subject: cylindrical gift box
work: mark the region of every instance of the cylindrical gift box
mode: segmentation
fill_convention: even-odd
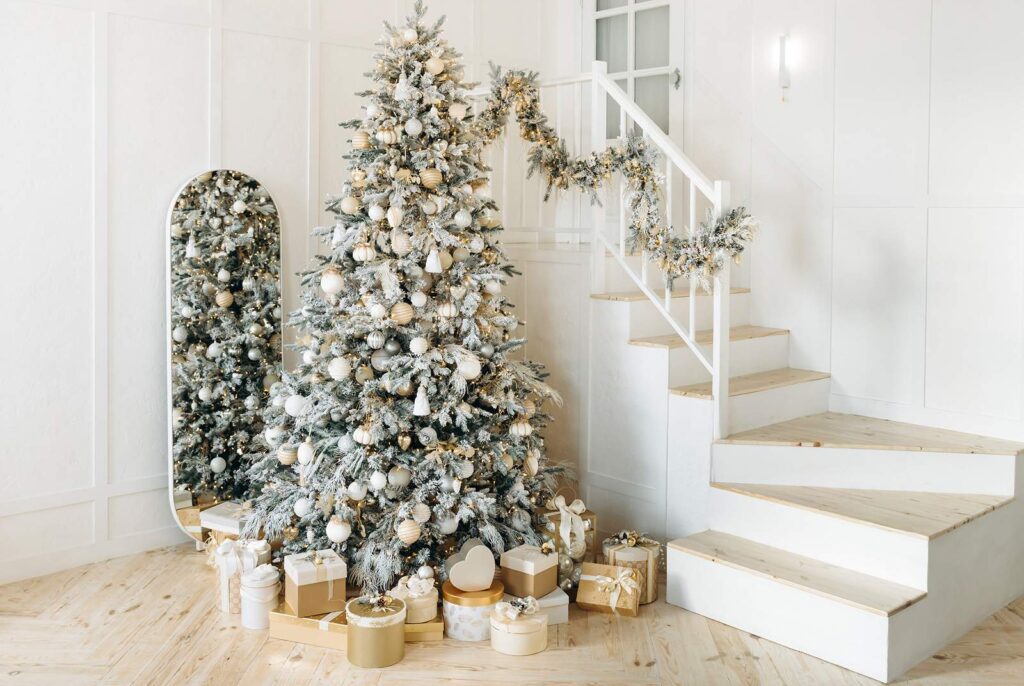
[[[391,604],[381,609],[361,597],[348,602],[346,606],[347,624],[347,659],[354,665],[365,668],[384,668],[395,664],[404,659],[406,607],[404,602],[399,599],[389,598]]]
[[[491,638],[491,646],[495,651],[508,655],[522,656],[535,654],[544,651],[547,646],[547,615],[538,613],[533,615],[521,615],[515,620],[510,621],[505,618],[494,613],[490,616]]]
[[[504,585],[499,581],[495,581],[489,588],[482,591],[465,592],[456,588],[449,580],[442,585],[443,613],[447,636],[455,640],[468,641],[489,641],[491,632],[490,616],[497,602],[502,600],[504,593]]]
[[[238,542],[237,549],[242,568],[242,573],[250,571],[261,565],[267,564],[271,562],[272,549],[268,541],[262,540],[250,540]]]
[[[241,579],[240,597],[241,601],[241,623],[244,628],[261,630],[269,627],[269,612],[277,607],[280,588],[278,569],[269,564],[264,564],[242,574]]]

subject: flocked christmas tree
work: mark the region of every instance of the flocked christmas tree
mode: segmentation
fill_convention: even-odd
[[[249,176],[227,169],[196,176],[180,193],[171,212],[171,378],[174,484],[188,487],[194,494],[210,494],[223,499],[245,497],[251,492],[246,472],[254,459],[267,452],[262,433],[269,386],[279,381],[281,366],[279,244],[279,222],[276,207],[264,187]]]
[[[367,99],[364,118],[343,124],[355,130],[348,159],[351,179],[328,207],[337,217],[335,227],[314,230],[330,248],[303,277],[302,307],[289,322],[299,329],[302,364],[273,388],[265,435],[276,451],[253,465],[249,475],[264,492],[255,500],[245,533],[284,538],[286,554],[332,547],[348,559],[351,581],[376,592],[424,564],[438,568],[444,557],[469,537],[479,537],[495,551],[540,539],[538,511],[550,498],[559,468],[546,465],[538,429],[546,423],[542,402],[558,397],[542,380],[541,366],[512,358],[525,341],[514,336],[519,321],[501,292],[512,271],[497,240],[500,225],[482,161],[483,143],[472,131],[459,56],[440,35],[441,24],[423,25],[424,7],[418,2],[413,15],[402,28],[388,26],[371,75],[376,87],[359,95]]]

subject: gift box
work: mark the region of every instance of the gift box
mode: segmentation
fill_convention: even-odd
[[[538,611],[547,616],[547,622],[549,626],[569,623],[569,596],[561,588],[557,588],[549,594],[536,599],[539,607]],[[509,602],[515,600],[516,596],[506,594],[502,600]]]
[[[241,625],[247,629],[262,630],[268,628],[269,620],[269,613],[277,606],[280,587],[279,578],[280,574],[277,568],[269,564],[263,564],[242,573],[240,580],[241,618]]]
[[[202,503],[198,502],[193,505],[176,509],[175,513],[183,529],[191,536],[198,541],[205,542],[206,538],[201,522],[201,515],[203,511],[216,505],[215,502]]]
[[[618,614],[633,617],[637,616],[641,591],[639,575],[636,569],[585,562],[582,565],[576,600],[577,605],[583,609],[607,613]]]
[[[546,527],[548,534],[576,561],[594,558],[596,550],[597,514],[587,508],[582,500],[577,499],[567,504],[563,496],[559,495],[548,503],[549,511],[541,514],[547,521]]]
[[[536,599],[529,597],[517,598],[509,602],[504,601],[497,604],[490,617],[490,637],[492,649],[502,654],[518,656],[532,655],[544,651],[547,646],[547,635],[548,619],[546,615],[540,612]]]
[[[348,628],[345,611],[339,611],[308,617],[300,617],[285,603],[280,603],[278,607],[269,614],[269,637],[338,650],[346,649],[346,636]],[[442,618],[439,614],[429,621],[417,624],[405,624],[404,637],[405,643],[434,642],[443,640],[445,626]]]
[[[343,649],[346,644],[347,625],[345,611],[337,611],[312,617],[298,617],[286,603],[282,603],[269,615],[269,637],[315,646],[333,649]]]
[[[655,601],[658,596],[658,569],[661,552],[660,543],[635,532],[625,531],[613,537],[606,538],[603,545],[605,564],[636,569],[641,576],[640,604],[647,604]]]
[[[503,552],[500,557],[501,577],[506,593],[518,597],[531,596],[537,598],[547,595],[557,587],[557,578],[558,556],[556,552],[544,552],[536,546],[522,545],[509,551]]]
[[[243,542],[228,540],[214,547],[210,547],[211,553],[209,561],[218,570],[218,587],[217,606],[222,611],[236,614],[241,611],[240,590],[241,592],[240,575],[270,562],[271,548],[265,540]]]
[[[354,665],[365,668],[381,668],[390,666],[403,660],[405,649],[405,638],[406,606],[402,600],[388,596],[363,597],[350,600],[346,607],[348,627],[346,644],[348,661]]]
[[[347,567],[345,561],[333,550],[327,549],[299,554],[289,555],[284,558],[285,581],[285,599],[288,606],[294,610],[299,617],[306,617],[344,610],[346,601],[346,585]]]
[[[230,501],[225,501],[203,510],[200,517],[201,526],[205,529],[222,534],[235,539],[239,538],[248,512],[241,503]],[[224,536],[219,536],[218,542],[224,541]]]
[[[438,592],[433,578],[423,578],[406,576],[401,578],[396,586],[387,594],[405,602],[407,611],[406,622],[410,624],[418,624],[431,621],[437,617],[438,601]]]
[[[443,613],[447,635],[454,640],[471,641],[484,641],[490,639],[490,616],[496,605],[504,597],[504,587],[501,581],[494,581],[489,588],[481,591],[463,591],[455,587],[449,579],[442,585]]]

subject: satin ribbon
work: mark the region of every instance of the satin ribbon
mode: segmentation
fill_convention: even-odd
[[[617,615],[617,604],[621,594],[631,595],[635,592],[639,592],[640,586],[632,569],[624,569],[616,578],[600,575],[584,575],[580,576],[580,581],[595,581],[598,591],[610,594],[609,602],[613,613]]]
[[[559,531],[560,537],[568,548],[575,536],[583,541],[584,531],[583,520],[581,516],[586,509],[586,505],[579,499],[575,499],[572,503],[567,505],[564,496],[558,495],[551,502],[560,514],[560,524]]]
[[[432,578],[425,579],[418,577],[403,576],[398,582],[395,588],[388,593],[393,597],[401,599],[415,599],[427,596],[434,588],[435,580]]]
[[[330,625],[337,617],[343,613],[343,611],[337,611],[324,615],[318,622],[318,629],[321,631],[329,631]]]
[[[521,616],[528,616],[537,613],[540,607],[537,600],[530,596],[506,602],[505,601],[499,602],[495,605],[494,613],[503,621],[508,622],[513,622]]]

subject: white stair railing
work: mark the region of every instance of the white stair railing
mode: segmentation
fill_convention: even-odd
[[[728,182],[709,180],[659,126],[608,76],[606,62],[594,61],[591,73],[539,83],[541,93],[552,90],[557,94],[561,88],[573,88],[569,117],[559,107],[554,127],[560,136],[569,142],[570,153],[583,155],[581,133],[583,125],[582,90],[584,85],[590,84],[590,151],[604,150],[608,142],[606,136],[609,98],[619,106],[619,135],[626,136],[630,125],[638,126],[648,144],[655,148],[666,161],[664,185],[666,221],[671,225],[675,203],[675,180],[677,171],[687,191],[688,225],[692,231],[698,224],[698,203],[705,200],[716,218],[728,211],[730,202]],[[713,340],[710,360],[696,341],[698,285],[696,279],[690,278],[685,325],[672,309],[673,291],[668,285],[660,296],[647,284],[650,266],[660,270],[657,264],[649,265],[651,255],[645,250],[641,251],[639,272],[627,260],[628,219],[623,198],[624,181],[616,185],[620,198],[614,238],[609,237],[606,209],[610,195],[605,188],[603,204],[591,208],[592,291],[604,292],[606,256],[609,252],[641,293],[645,295],[659,314],[686,345],[711,376],[714,413],[713,434],[716,439],[729,435],[728,399],[729,395],[730,272],[728,259],[714,278],[712,298],[713,310]],[[509,150],[508,132],[504,137],[500,159],[502,167],[500,196],[506,208],[511,190],[508,174]],[[486,97],[488,90],[482,89],[469,94],[472,98]],[[538,230],[542,221],[542,212],[538,210]],[[568,126],[573,133],[566,136]]]

